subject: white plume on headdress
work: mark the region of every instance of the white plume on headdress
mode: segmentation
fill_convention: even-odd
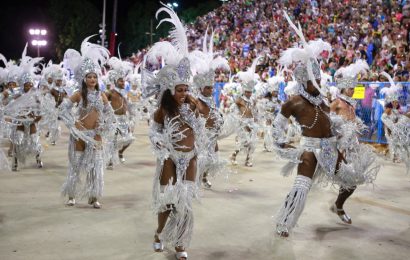
[[[50,77],[54,78],[53,77],[53,75],[59,72],[62,72],[62,74],[65,74],[65,70],[63,69],[63,65],[62,61],[60,64],[53,64],[51,59],[44,68],[43,67],[42,74],[43,78],[46,79]]]
[[[284,10],[284,15],[289,24],[293,29],[300,39],[302,46],[301,48],[296,45],[295,47],[289,48],[281,53],[281,58],[280,56],[279,62],[281,65],[288,66],[294,63],[297,63],[306,65],[307,72],[310,80],[317,89],[321,91],[320,87],[316,82],[313,70],[312,60],[315,61],[319,58],[323,51],[331,52],[331,45],[328,43],[320,39],[307,42],[303,34],[300,24],[298,22],[298,27],[292,22],[290,18]]]
[[[39,68],[38,63],[44,58],[40,57],[34,58],[27,56],[27,46],[28,46],[27,42],[23,51],[21,60],[19,65],[20,69],[20,80],[22,84],[29,82],[33,83],[34,79],[34,73],[38,72]]]
[[[284,89],[285,94],[289,96],[296,95],[298,94],[299,88],[300,87],[298,83],[294,80],[292,81],[288,81],[286,87]]]
[[[220,56],[215,57],[213,50],[213,43],[214,33],[212,30],[211,36],[209,40],[209,47],[207,37],[208,29],[207,29],[204,36],[203,48],[201,52],[200,50],[195,50],[189,53],[189,58],[191,65],[191,70],[196,74],[194,77],[194,83],[196,87],[201,88],[206,86],[210,86],[214,84],[215,73],[213,72],[217,69],[230,70],[228,62],[226,59]]]
[[[395,84],[393,80],[389,74],[383,71],[380,74],[387,78],[390,84],[390,87],[383,87],[380,91],[380,93],[385,95],[385,99],[387,103],[397,100],[398,100],[400,92],[402,89],[402,88],[401,84]]]
[[[80,49],[81,53],[73,49],[67,49],[64,55],[64,67],[69,69],[74,72],[76,77],[77,81],[81,81],[85,77],[84,73],[89,72],[91,65],[94,73],[100,74],[101,70],[101,66],[105,64],[109,58],[110,53],[106,48],[99,45],[88,42],[89,39],[96,35],[92,35],[85,38],[81,44],[81,48]],[[82,64],[89,61],[93,64]]]
[[[162,98],[162,93],[168,89],[173,94],[175,90],[175,86],[180,84],[189,85],[192,74],[190,67],[190,62],[188,58],[188,42],[186,34],[186,29],[175,12],[172,9],[161,3],[164,7],[160,8],[156,13],[156,19],[159,13],[164,12],[168,14],[171,18],[164,18],[159,22],[158,26],[165,22],[171,23],[174,27],[170,33],[171,43],[167,42],[158,42],[147,52],[147,60],[155,64],[160,60],[165,63],[156,75],[153,73],[145,69],[142,70],[143,98],[158,94],[157,97],[158,99]]]
[[[137,85],[139,88],[141,85],[141,74],[138,73],[140,66],[141,68],[142,63],[138,63],[134,68],[132,73],[128,74],[127,79],[129,81],[131,85]]]
[[[100,45],[88,42],[88,40],[94,36],[96,35],[91,35],[84,39],[81,45],[81,52],[82,56],[90,59],[95,63],[100,65],[101,66],[106,63],[107,60],[109,59],[110,53],[106,48]]]
[[[186,27],[182,23],[178,16],[172,9],[161,3],[164,7],[160,8],[156,13],[156,20],[160,12],[166,12],[171,17],[162,19],[157,26],[157,28],[164,22],[170,22],[174,27],[170,32],[171,43],[167,41],[159,42],[155,43],[153,47],[149,51],[147,55],[148,57],[148,62],[155,64],[158,64],[159,59],[163,58],[166,64],[177,65],[180,60],[184,57],[188,57],[188,40],[186,34]]]
[[[127,61],[123,61],[116,57],[111,57],[108,61],[107,63],[111,68],[113,70],[120,74],[123,78],[131,72],[133,68],[133,64],[132,63]]]
[[[247,85],[243,87],[247,89],[247,90],[251,91],[251,89],[255,86],[257,82],[255,82],[259,79],[259,75],[257,74],[256,73],[256,67],[261,56],[258,56],[258,57],[254,59],[251,66],[245,72],[241,71],[237,73],[237,75],[242,84]]]
[[[285,79],[283,75],[284,68],[280,69],[278,66],[277,73],[277,74],[271,77],[267,80],[268,85],[268,89],[266,89],[270,92],[274,91],[278,91],[279,85],[282,81],[283,83]]]
[[[367,72],[365,71],[369,70],[369,66],[365,60],[359,59],[360,60],[356,60],[356,62],[346,67],[343,67],[339,69],[335,72],[335,78],[340,75],[342,75],[343,78],[348,77],[352,78],[356,78],[357,75],[362,72]]]
[[[12,81],[17,83],[19,71],[19,66],[17,66],[13,60],[11,60],[7,61],[7,60],[4,55],[3,56],[0,52],[0,60],[4,63],[5,67],[4,68],[0,67],[0,84],[4,83],[8,83]]]

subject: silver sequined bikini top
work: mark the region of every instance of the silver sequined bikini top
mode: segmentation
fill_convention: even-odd
[[[87,105],[84,109],[83,104],[83,100],[80,101],[78,106],[82,111],[87,113],[91,112],[91,110],[95,109],[98,113],[102,113],[104,106],[104,104],[101,95],[101,91],[93,90],[95,91],[88,91],[87,98]]]

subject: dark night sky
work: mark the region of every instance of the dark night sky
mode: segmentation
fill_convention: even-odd
[[[8,59],[20,59],[25,43],[30,41],[30,36],[27,30],[32,26],[43,26],[47,28],[49,32],[46,38],[49,42],[53,40],[56,35],[53,31],[52,21],[48,16],[47,10],[48,6],[48,0],[2,0],[2,11],[0,17],[0,52]],[[127,13],[127,9],[136,2],[152,1],[154,0],[118,0],[117,27],[117,31],[119,35],[117,42],[121,42],[121,34],[126,33],[121,27],[122,21],[126,19]],[[173,0],[179,3],[179,9],[184,8],[188,8],[201,1],[187,0]],[[47,59],[54,56],[53,50],[48,46],[41,50],[39,54]],[[113,10],[113,0],[107,0],[107,19],[111,21]],[[87,0],[91,3],[102,12],[103,6],[103,0]],[[37,55],[37,49],[29,43],[28,51],[28,55],[33,56]],[[111,24],[107,24],[107,30],[111,28]],[[161,2],[172,2],[164,0]],[[71,1],[69,0],[60,0],[63,1]]]

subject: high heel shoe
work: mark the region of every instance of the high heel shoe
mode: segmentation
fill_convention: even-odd
[[[186,251],[182,251],[180,252],[176,252],[175,256],[177,260],[180,260],[181,258],[188,259],[188,253]]]
[[[94,197],[90,197],[88,201],[88,204],[93,206],[94,208],[99,209],[102,207],[100,203],[98,202],[97,198]]]
[[[337,204],[333,204],[330,208],[330,209],[332,212],[337,214],[341,220],[343,222],[347,224],[352,224],[352,221],[349,215],[342,209],[338,209],[336,205]]]
[[[208,189],[211,189],[212,185],[212,184],[207,178],[203,178],[202,181],[203,186]]]
[[[281,225],[277,225],[276,228],[276,234],[280,237],[284,238],[289,237],[289,231],[287,227]]]
[[[156,232],[154,237],[156,241],[157,238],[160,241],[158,242],[154,241],[153,244],[153,248],[155,252],[162,252],[164,250],[164,246],[162,242],[159,238],[159,234],[157,233]]]
[[[125,159],[122,153],[119,153],[119,159],[121,163],[125,163]]]
[[[68,206],[74,206],[75,204],[75,199],[73,198],[69,198],[69,199],[66,204]]]
[[[230,157],[231,164],[235,166],[239,163],[237,161],[236,158],[236,154],[232,154]]]

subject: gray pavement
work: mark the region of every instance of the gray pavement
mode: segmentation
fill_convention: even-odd
[[[198,260],[217,259],[231,260],[244,259],[302,259],[336,259],[410,259],[410,176],[406,175],[404,164],[394,164],[382,157],[378,159],[383,166],[374,186],[361,186],[346,203],[345,209],[352,217],[353,225],[345,225],[328,209],[337,196],[337,188],[312,188],[304,211],[291,237],[287,239],[276,238],[273,234],[272,218],[292,185],[295,176],[284,178],[278,173],[285,162],[276,158],[274,154],[263,152],[259,142],[252,168],[243,167],[244,154],[238,156],[239,166],[228,168],[231,172],[228,178],[222,177],[213,180],[213,190],[203,190],[201,201],[194,206],[195,224],[192,244],[188,251],[190,259]],[[155,168],[155,159],[150,150],[146,127],[143,123],[136,131],[136,142],[125,152],[126,163],[105,174],[105,192],[102,200],[103,208],[99,210],[93,209],[84,201],[79,201],[75,207],[64,206],[65,199],[60,196],[60,188],[66,176],[68,135],[66,129],[57,145],[45,147],[44,169],[36,169],[34,158],[16,173],[0,172],[0,259],[44,260],[105,259],[174,259],[172,247],[161,253],[154,253],[151,247],[157,219],[150,209],[152,180]],[[230,137],[220,142],[221,155],[227,159],[234,149],[234,138]]]

